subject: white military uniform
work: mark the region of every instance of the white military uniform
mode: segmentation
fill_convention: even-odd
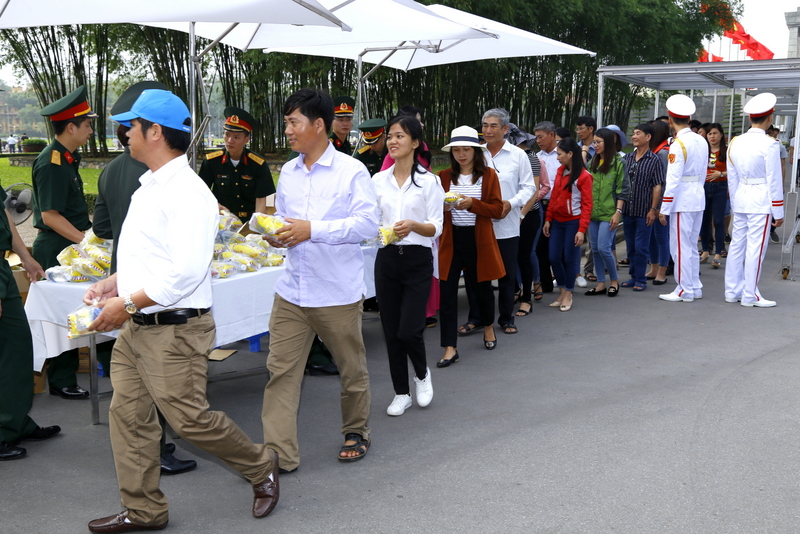
[[[761,297],[757,286],[761,273],[761,267],[768,247],[772,216],[777,220],[784,218],[784,203],[779,142],[766,135],[765,131],[759,128],[750,128],[746,133],[732,140],[728,149],[728,181],[733,219],[732,239],[726,264],[725,281],[725,296],[728,301],[740,300],[744,306],[773,306],[772,301],[767,301]]]
[[[701,227],[705,201],[704,182],[708,165],[709,151],[708,143],[701,136],[693,132],[688,126],[678,132],[669,150],[669,161],[663,198],[660,213],[669,216],[670,236],[670,250],[675,266],[675,277],[677,285],[670,297],[663,300],[679,300],[690,301],[696,298],[702,298],[702,284],[699,277],[699,255],[697,247],[697,241]]]

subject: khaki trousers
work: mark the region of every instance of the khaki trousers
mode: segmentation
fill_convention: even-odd
[[[366,439],[369,435],[370,392],[365,350],[362,334],[362,300],[348,305],[315,308],[297,306],[276,295],[269,326],[270,338],[270,349],[267,364],[271,377],[265,389],[262,413],[265,444],[279,453],[282,468],[292,470],[298,467],[300,462],[297,434],[297,415],[305,366],[315,333],[330,350],[340,373],[341,389],[342,433],[358,433]]]
[[[167,498],[160,490],[160,439],[162,432],[157,415],[157,408],[176,432],[190,443],[216,456],[254,483],[263,482],[274,468],[271,453],[264,445],[254,444],[240,428],[222,412],[210,411],[206,396],[208,355],[215,339],[215,323],[209,313],[179,325],[141,326],[129,321],[122,328],[112,356],[111,379],[114,390],[110,408],[110,433],[122,506],[129,511],[129,518],[135,523],[147,526],[164,523],[168,518]]]

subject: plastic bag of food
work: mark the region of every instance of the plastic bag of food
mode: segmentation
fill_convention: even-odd
[[[251,243],[234,244],[229,247],[234,252],[242,253],[247,255],[251,257],[257,257],[260,253],[265,252],[264,248],[254,243],[250,242]]]
[[[212,261],[210,267],[212,278],[226,278],[236,273],[239,269],[235,265],[228,261]]]
[[[449,191],[445,193],[444,200],[445,204],[453,205],[459,201],[463,196],[453,191]]]
[[[89,229],[86,233],[80,245],[84,247],[87,245],[91,245],[99,247],[110,251],[113,245],[113,240],[100,238],[94,234],[93,230]]]
[[[227,261],[245,267],[241,269],[250,272],[257,270],[262,266],[252,258],[244,254],[230,251],[222,254],[222,258]]]
[[[229,230],[236,231],[244,225],[239,218],[231,212],[227,210],[220,210],[219,230]]]
[[[218,232],[215,242],[224,244],[239,243],[244,243],[246,238],[239,233],[231,230],[222,230]]]
[[[110,269],[111,263],[111,253],[99,246],[88,244],[82,248],[91,259],[105,270]]]
[[[255,232],[273,237],[277,236],[277,230],[281,228],[287,224],[284,218],[279,216],[263,214],[264,213],[253,213],[249,222],[249,228]]]
[[[102,310],[95,306],[91,306],[83,305],[75,310],[67,316],[68,326],[68,339],[74,339],[78,337],[95,333],[95,331],[89,330],[89,326],[93,323],[100,314]]]
[[[77,244],[72,244],[62,250],[57,256],[58,263],[62,266],[70,266],[74,260],[80,258],[89,258],[88,254],[84,251],[83,247]]]
[[[73,261],[73,263],[71,267],[74,271],[79,273],[91,280],[96,281],[108,276],[108,272],[94,260],[86,258],[80,258]]]
[[[45,275],[48,280],[58,283],[69,282],[84,282],[89,281],[89,278],[74,269],[70,266],[55,266],[45,270]]]
[[[395,232],[393,226],[387,226],[379,226],[378,244],[378,248],[382,248],[388,245],[399,241],[400,240],[399,236]]]

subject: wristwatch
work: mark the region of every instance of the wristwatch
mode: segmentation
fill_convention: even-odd
[[[125,311],[131,315],[135,314],[139,312],[139,310],[135,303],[133,302],[132,298],[129,294],[128,296],[124,297],[124,301]]]

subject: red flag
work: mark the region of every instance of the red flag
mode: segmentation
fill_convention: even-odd
[[[718,56],[711,54],[711,61],[714,62],[722,62],[724,61],[723,57]]]
[[[727,30],[722,34],[726,37],[730,38],[734,43],[739,45],[742,50],[746,50],[750,49],[754,40],[744,29],[742,25],[737,20],[734,23],[734,30]]]
[[[698,62],[709,62],[709,53],[704,48],[699,54],[698,58]]]

